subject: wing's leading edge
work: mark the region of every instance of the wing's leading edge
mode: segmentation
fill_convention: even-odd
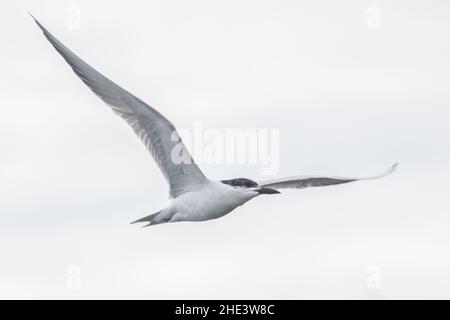
[[[35,21],[53,47],[57,50],[71,67],[78,77],[118,115],[124,119],[132,128],[136,134],[143,142],[153,157],[169,184],[171,197],[176,197],[181,194],[192,190],[209,181],[194,162],[190,154],[179,137],[174,126],[156,110],[110,80],[90,66],[65,46],[58,40],[32,16]],[[174,151],[179,155],[175,161],[171,158]]]

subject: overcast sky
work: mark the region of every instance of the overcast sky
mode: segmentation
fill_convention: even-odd
[[[2,10],[0,34],[2,40],[0,116],[0,298],[326,298],[450,298],[450,142],[450,2],[442,0],[420,1],[246,1],[86,1],[9,1]],[[279,169],[274,176],[263,176],[258,164],[206,164],[201,167],[210,179],[244,177],[255,179],[308,174],[359,176],[378,174],[395,162],[401,163],[397,171],[387,178],[324,188],[284,191],[282,195],[259,197],[220,219],[201,223],[173,223],[143,229],[128,222],[162,209],[168,202],[168,186],[148,153],[127,125],[83,85],[43,36],[26,12],[31,11],[55,36],[100,71],[159,110],[178,127],[189,132],[199,122],[206,129],[266,129],[279,131]]]

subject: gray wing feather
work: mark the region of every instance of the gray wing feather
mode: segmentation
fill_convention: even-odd
[[[118,115],[124,119],[132,128],[136,134],[143,142],[153,157],[169,184],[171,197],[176,197],[181,194],[192,190],[208,181],[204,175],[195,163],[179,137],[174,126],[156,110],[141,100],[125,90],[95,70],[60,42],[33,17],[35,21],[51,44],[61,55],[72,68],[78,77]],[[182,161],[173,161],[172,154],[174,147]]]
[[[376,176],[360,178],[329,177],[313,176],[301,176],[278,179],[263,181],[259,182],[259,185],[265,187],[269,187],[277,189],[287,188],[298,189],[312,187],[326,186],[347,183],[360,180],[367,180],[380,178],[390,174],[395,170],[398,165],[397,163],[390,167],[387,171],[382,174]]]

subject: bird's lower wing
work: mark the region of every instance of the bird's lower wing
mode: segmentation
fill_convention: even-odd
[[[311,176],[301,176],[284,178],[264,181],[259,182],[259,185],[263,187],[268,187],[278,189],[288,188],[297,189],[312,187],[326,186],[346,183],[360,180],[364,180],[377,179],[383,177],[392,173],[396,168],[398,164],[396,163],[383,173],[379,175],[370,177],[358,178],[331,177]]]
[[[78,77],[117,114],[125,120],[132,128],[136,134],[143,142],[169,183],[171,196],[175,197],[183,193],[191,190],[208,181],[195,163],[179,137],[174,126],[156,110],[110,80],[90,66],[60,42],[33,17],[35,21],[51,44],[61,55],[72,68]]]

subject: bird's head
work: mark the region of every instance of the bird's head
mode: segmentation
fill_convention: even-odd
[[[243,192],[247,192],[251,193],[255,195],[266,194],[276,194],[281,193],[275,189],[259,186],[258,183],[249,179],[243,178],[237,178],[235,179],[225,180],[221,180],[221,182],[230,186],[238,190]]]

